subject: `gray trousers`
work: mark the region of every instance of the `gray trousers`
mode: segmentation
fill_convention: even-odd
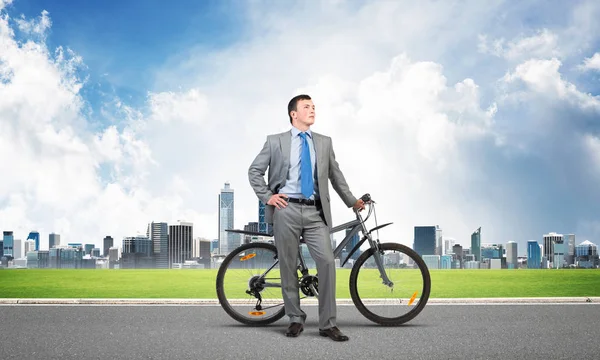
[[[298,280],[298,256],[299,236],[303,236],[310,253],[316,264],[318,276],[318,297],[319,329],[326,329],[336,326],[336,275],[335,264],[331,245],[329,229],[321,217],[319,211],[316,206],[306,205],[295,203],[289,203],[285,208],[274,210],[273,219],[274,242],[278,252],[279,263],[281,275],[282,291],[285,309],[290,323],[295,322],[304,324],[307,315],[300,309],[300,304]]]

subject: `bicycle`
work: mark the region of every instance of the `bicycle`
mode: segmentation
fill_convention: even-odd
[[[354,260],[349,279],[349,289],[352,301],[361,314],[375,323],[386,326],[396,326],[410,321],[422,311],[429,299],[431,284],[429,271],[423,259],[412,249],[402,244],[390,242],[384,243],[379,242],[379,229],[393,223],[377,224],[377,217],[375,212],[375,227],[368,230],[365,223],[374,211],[374,202],[368,193],[361,197],[368,208],[368,214],[364,220],[359,210],[353,209],[357,219],[332,228],[330,234],[347,229],[347,234],[340,244],[334,249],[334,258],[339,258],[342,269],[350,260]],[[219,268],[216,281],[216,289],[220,305],[233,319],[248,325],[266,325],[281,319],[285,314],[278,271],[277,250],[272,240],[252,242],[241,245],[225,257]],[[304,294],[301,301],[307,298],[318,298],[318,274],[311,275],[303,251],[308,248],[300,238],[298,268],[301,274],[298,278],[300,291]],[[360,230],[362,237],[347,254],[343,263],[340,256],[351,240]],[[241,230],[226,230],[231,232],[255,236],[273,237],[274,234]],[[382,315],[375,311],[403,311],[407,312],[397,315]],[[363,290],[360,286],[369,282],[382,288]],[[352,257],[366,241],[370,245],[358,256]],[[231,277],[240,276],[240,284],[234,286]],[[381,296],[398,294],[398,298],[385,299]],[[377,240],[373,239],[372,233],[377,231]],[[387,255],[387,251],[395,252],[399,255]],[[245,271],[251,271],[250,275],[246,275]],[[367,307],[373,304],[373,310]]]

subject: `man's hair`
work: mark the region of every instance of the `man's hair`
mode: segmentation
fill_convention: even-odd
[[[292,122],[292,118],[290,113],[293,111],[297,111],[297,105],[298,101],[303,100],[311,100],[310,96],[305,94],[301,94],[296,96],[292,98],[288,104],[288,114],[290,121],[291,124]]]

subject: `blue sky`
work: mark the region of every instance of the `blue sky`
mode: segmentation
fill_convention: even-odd
[[[6,12],[15,19],[23,15],[28,18],[38,17],[42,9],[48,11],[53,24],[48,34],[47,44],[49,48],[69,47],[82,56],[88,69],[84,74],[90,76],[89,86],[85,89],[88,100],[96,105],[100,93],[116,94],[136,104],[144,101],[147,90],[153,90],[153,72],[171,56],[191,46],[213,50],[225,47],[242,37],[243,27],[238,17],[224,1],[177,1],[177,6],[168,6],[163,2],[154,0],[113,2],[91,1],[79,2],[18,0]]]
[[[318,111],[314,130],[333,137],[337,157],[356,196],[368,191],[379,199],[378,219],[396,223],[382,235],[411,245],[414,225],[440,225],[444,235],[468,246],[471,232],[482,226],[482,242],[501,243],[516,240],[523,255],[526,241],[552,231],[577,234],[577,244],[586,239],[600,244],[600,127],[600,53],[597,67],[591,59],[600,51],[600,6],[592,1],[556,2],[522,1],[467,1],[455,4],[435,2],[265,1],[87,2],[0,0],[3,23],[15,33],[0,32],[5,44],[0,53],[0,76],[6,77],[0,109],[2,123],[0,161],[14,164],[14,177],[0,183],[0,226],[28,234],[31,227],[47,233],[54,231],[75,238],[87,233],[98,244],[107,233],[118,239],[144,231],[147,221],[193,221],[197,237],[217,237],[217,193],[227,180],[236,191],[235,225],[239,228],[257,217],[256,199],[247,181],[246,170],[268,134],[289,129],[284,107],[293,95],[306,91],[314,96]],[[82,57],[74,73],[53,54],[59,45]],[[43,10],[52,24],[37,35],[21,22],[21,16],[31,24],[38,24]],[[353,216],[337,198],[334,202],[334,221],[339,224]],[[41,47],[24,46],[28,39]],[[361,164],[371,164],[367,174]]]

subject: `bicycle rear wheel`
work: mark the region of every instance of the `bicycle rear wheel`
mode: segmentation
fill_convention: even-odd
[[[216,282],[217,296],[222,307],[231,317],[240,322],[249,325],[265,325],[276,321],[285,315],[284,305],[281,290],[281,283],[277,258],[277,251],[274,245],[267,243],[256,242],[243,245],[234,250],[225,258],[218,271]]]
[[[395,243],[384,243],[379,246],[383,253],[381,257],[383,268],[392,284],[385,285],[375,261],[375,251],[370,249],[359,256],[351,271],[350,278],[350,293],[353,301],[358,310],[368,319],[381,325],[399,325],[411,320],[422,311],[428,300],[431,287],[430,275],[427,266],[419,255],[413,250],[403,245]]]

